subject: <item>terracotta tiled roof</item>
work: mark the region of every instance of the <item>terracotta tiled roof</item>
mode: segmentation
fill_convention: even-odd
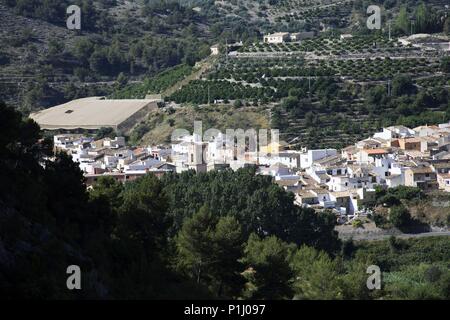
[[[387,150],[383,149],[367,149],[363,150],[363,151],[370,155],[381,154],[386,154],[388,153]]]

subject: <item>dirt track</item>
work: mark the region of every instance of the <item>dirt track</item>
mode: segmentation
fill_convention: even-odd
[[[365,229],[355,229],[351,226],[339,226],[335,228],[339,233],[339,238],[343,240],[352,239],[356,241],[374,241],[385,240],[392,236],[399,238],[407,239],[412,238],[419,238],[437,236],[445,236],[450,237],[450,230],[445,228],[440,228],[432,227],[430,232],[410,233],[404,233],[396,229],[392,229],[384,230],[373,226],[369,224],[370,225],[365,225]]]

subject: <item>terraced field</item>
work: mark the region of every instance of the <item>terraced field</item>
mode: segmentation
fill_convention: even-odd
[[[405,111],[390,95],[399,75],[411,79],[415,91],[425,90],[423,94],[437,95],[430,91],[449,86],[450,75],[442,72],[441,67],[442,52],[426,50],[422,47],[401,45],[396,38],[390,39],[384,34],[374,34],[366,36],[357,36],[345,40],[320,37],[297,43],[271,44],[255,43],[244,46],[236,53],[221,57],[201,78],[187,84],[167,98],[175,103],[204,105],[216,102],[241,106],[267,106],[271,111],[271,125],[281,129],[281,137],[295,148],[306,146],[323,147],[342,147],[366,136],[384,126],[395,123],[402,116],[408,121],[419,122],[421,120],[406,118],[416,113],[426,117],[426,112],[434,111],[435,116],[440,116],[443,107],[433,104],[423,105],[414,112]],[[386,100],[384,105],[367,97],[373,95],[376,90]],[[412,104],[416,97],[414,92],[402,99],[401,104]]]

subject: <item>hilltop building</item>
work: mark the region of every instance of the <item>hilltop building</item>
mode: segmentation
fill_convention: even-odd
[[[220,51],[219,53],[219,44],[217,44],[212,46],[211,47],[211,55],[219,55]]]
[[[264,43],[268,43],[273,44],[288,42],[290,40],[290,36],[288,32],[276,32],[278,33],[269,34],[264,36]]]

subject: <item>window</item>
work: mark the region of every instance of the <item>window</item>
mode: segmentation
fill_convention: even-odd
[[[191,161],[193,164],[194,160],[194,156],[195,155],[191,154]]]

